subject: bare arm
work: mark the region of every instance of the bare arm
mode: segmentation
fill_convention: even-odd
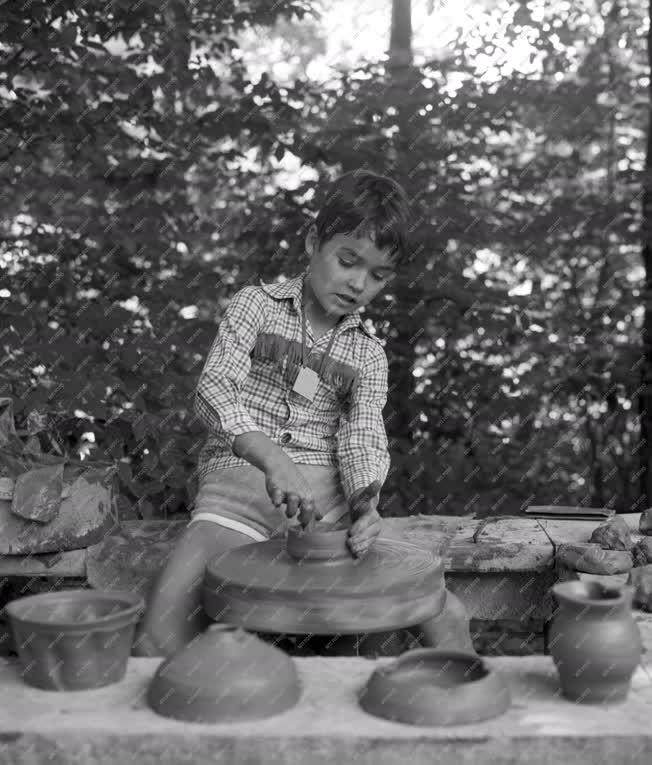
[[[321,510],[315,507],[312,491],[298,467],[290,457],[262,431],[255,431],[241,434],[234,439],[233,448],[235,454],[261,470],[266,475],[266,488],[271,501],[275,507],[280,508],[284,503],[287,507],[286,516],[290,518],[298,515],[299,522],[305,527],[310,523],[313,517],[320,519],[322,515]]]
[[[287,463],[290,458],[282,448],[271,440],[263,431],[251,431],[237,436],[233,443],[233,452],[239,457],[245,460],[265,473],[268,474],[279,466]]]

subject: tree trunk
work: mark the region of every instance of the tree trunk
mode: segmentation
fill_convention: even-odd
[[[644,177],[642,223],[643,262],[645,270],[644,304],[645,316],[642,331],[644,362],[641,368],[641,383],[639,397],[639,406],[641,437],[640,457],[641,461],[640,491],[646,507],[652,505],[652,107],[650,107],[647,138],[646,163]],[[649,75],[652,76],[652,25],[647,36]],[[652,104],[652,83],[650,87],[651,102]],[[650,14],[652,17],[652,5],[650,5]]]
[[[411,0],[392,0],[392,10],[389,57],[389,64],[390,68],[411,66],[413,61],[412,48]]]
[[[409,339],[417,328],[404,320],[387,337],[386,353],[392,361],[389,368],[389,391],[386,422],[391,449],[402,466],[391,479],[393,494],[388,498],[389,512],[396,515],[407,515],[427,511],[426,503],[421,502],[418,481],[413,480],[413,463],[408,456],[415,446],[415,379],[412,373],[414,358],[413,347]],[[409,199],[413,197],[414,191],[409,171],[410,165],[408,132],[410,123],[410,107],[404,104],[405,95],[412,65],[412,45],[411,0],[392,0],[392,7],[388,70],[387,104],[396,108],[396,125],[398,129],[394,136],[395,159],[389,175],[404,186]],[[409,265],[399,276],[400,281],[407,283],[411,281]],[[411,291],[402,289],[403,293]]]

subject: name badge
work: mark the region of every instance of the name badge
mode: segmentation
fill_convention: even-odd
[[[319,377],[315,371],[306,367],[301,367],[293,386],[293,390],[310,401],[312,402],[316,393],[319,381]]]

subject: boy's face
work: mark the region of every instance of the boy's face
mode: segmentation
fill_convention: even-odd
[[[310,257],[310,267],[309,284],[314,297],[328,316],[334,318],[353,312],[370,303],[396,274],[389,249],[379,250],[370,238],[366,236],[356,237],[351,234],[337,234],[319,246],[317,239],[316,227],[312,226],[306,237],[306,250]],[[339,300],[338,295],[354,299],[350,302]]]

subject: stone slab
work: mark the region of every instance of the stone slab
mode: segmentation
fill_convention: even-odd
[[[428,547],[438,554],[443,554],[446,570],[452,572],[473,573],[497,573],[509,571],[542,571],[554,564],[554,546],[539,525],[537,519],[523,518],[506,518],[483,520],[471,517],[419,516],[407,518],[388,518],[383,521],[385,529],[382,533]]]
[[[456,534],[451,542],[446,562],[448,570],[458,572],[496,573],[510,571],[540,571],[552,566],[554,562],[554,546],[540,525],[538,519],[509,517],[511,518],[462,519]]]
[[[635,608],[633,611],[634,618],[639,628],[643,645],[645,655],[645,662],[652,662],[652,613],[645,612]]]
[[[12,703],[0,705],[0,763],[61,764],[129,763],[165,765],[169,763],[226,763],[230,765],[266,763],[290,765],[353,762],[357,765],[387,765],[404,762],[452,765],[492,765],[500,763],[540,765],[615,763],[652,763],[652,675],[642,666],[635,674],[627,701],[603,706],[582,705],[564,700],[559,693],[556,671],[550,657],[487,658],[489,666],[503,673],[512,693],[512,707],[503,716],[482,723],[448,727],[415,727],[383,720],[364,713],[357,704],[357,695],[375,668],[389,661],[351,658],[323,658],[295,659],[303,683],[303,695],[296,707],[268,720],[218,725],[188,724],[158,716],[145,705],[145,691],[161,660],[131,657],[125,678],[119,684],[87,692],[49,692],[27,687],[20,679],[17,662],[0,659],[0,692]]]
[[[474,518],[418,515],[407,518],[385,518],[383,535],[393,537],[425,547],[442,556],[447,571],[474,572],[531,571],[544,570],[553,564],[553,546],[538,526],[536,519],[508,519],[496,529],[487,528],[474,542],[474,536],[481,522]],[[175,538],[185,527],[187,521],[124,521],[118,533],[89,548],[86,559],[82,549],[57,555],[56,567],[49,568],[38,560],[32,560],[35,556],[0,558],[0,575],[12,576],[61,576],[78,577],[85,576],[88,568],[91,577],[102,583],[114,576],[113,572],[102,569],[100,564],[112,557],[129,558],[127,545],[131,544],[139,561],[143,558],[143,545],[152,544],[146,555],[151,561],[157,557],[163,561]],[[140,562],[139,575],[146,573],[148,562]],[[36,556],[44,559],[52,556]]]
[[[481,521],[476,518],[416,515],[406,518],[384,518],[384,536],[392,536],[431,549],[437,554],[443,554],[446,570],[454,572],[497,573],[511,571],[542,571],[554,565],[554,545],[566,542],[587,542],[599,521],[560,520],[525,518],[503,518]],[[86,574],[82,549],[53,556],[8,556],[0,558],[0,575],[57,576],[81,577]],[[121,524],[123,537],[142,545],[146,537],[151,538],[160,554],[164,556],[166,548],[186,525],[186,521],[126,521]],[[622,515],[627,522],[636,541],[641,538],[638,529],[639,514]],[[102,543],[89,548],[89,556],[102,557]]]
[[[525,571],[504,571],[499,573],[487,572],[464,573],[459,571],[446,571],[445,578],[447,588],[459,597],[464,604],[470,617],[481,620],[518,620],[523,622],[548,619],[551,613],[550,606],[547,596],[550,588],[557,580],[556,570],[551,567],[539,572]]]
[[[589,542],[594,529],[604,521],[597,521],[545,519],[539,519],[542,527],[555,544],[579,542]],[[626,523],[632,534],[633,541],[637,542],[642,536],[638,530],[638,524],[641,513],[621,514],[620,516]]]
[[[0,553],[9,555],[49,554],[85,548],[103,538],[116,525],[117,519],[113,502],[112,477],[115,471],[112,466],[87,466],[82,463],[66,461],[61,480],[63,485],[70,486],[70,494],[56,503],[54,515],[48,523],[37,522],[23,517],[26,513],[23,508],[20,515],[16,514],[15,497],[10,500],[0,499]],[[5,454],[3,460],[8,471],[14,474],[21,474],[19,481],[30,484],[31,468],[35,468],[37,477],[43,478],[41,472],[45,463],[61,466],[60,458],[49,455],[23,455],[15,459]],[[40,489],[34,487],[38,494],[51,493],[53,487],[40,484]],[[22,502],[29,501],[26,497],[21,496]]]
[[[0,556],[0,576],[41,577],[53,578],[60,577],[83,578],[86,574],[86,549],[81,549],[60,553],[28,555],[24,556],[4,555]]]
[[[427,549],[437,555],[446,555],[449,547],[454,541],[468,526],[468,519],[462,517],[440,516],[418,515],[402,518],[383,518],[382,536],[386,536],[407,542]]]

